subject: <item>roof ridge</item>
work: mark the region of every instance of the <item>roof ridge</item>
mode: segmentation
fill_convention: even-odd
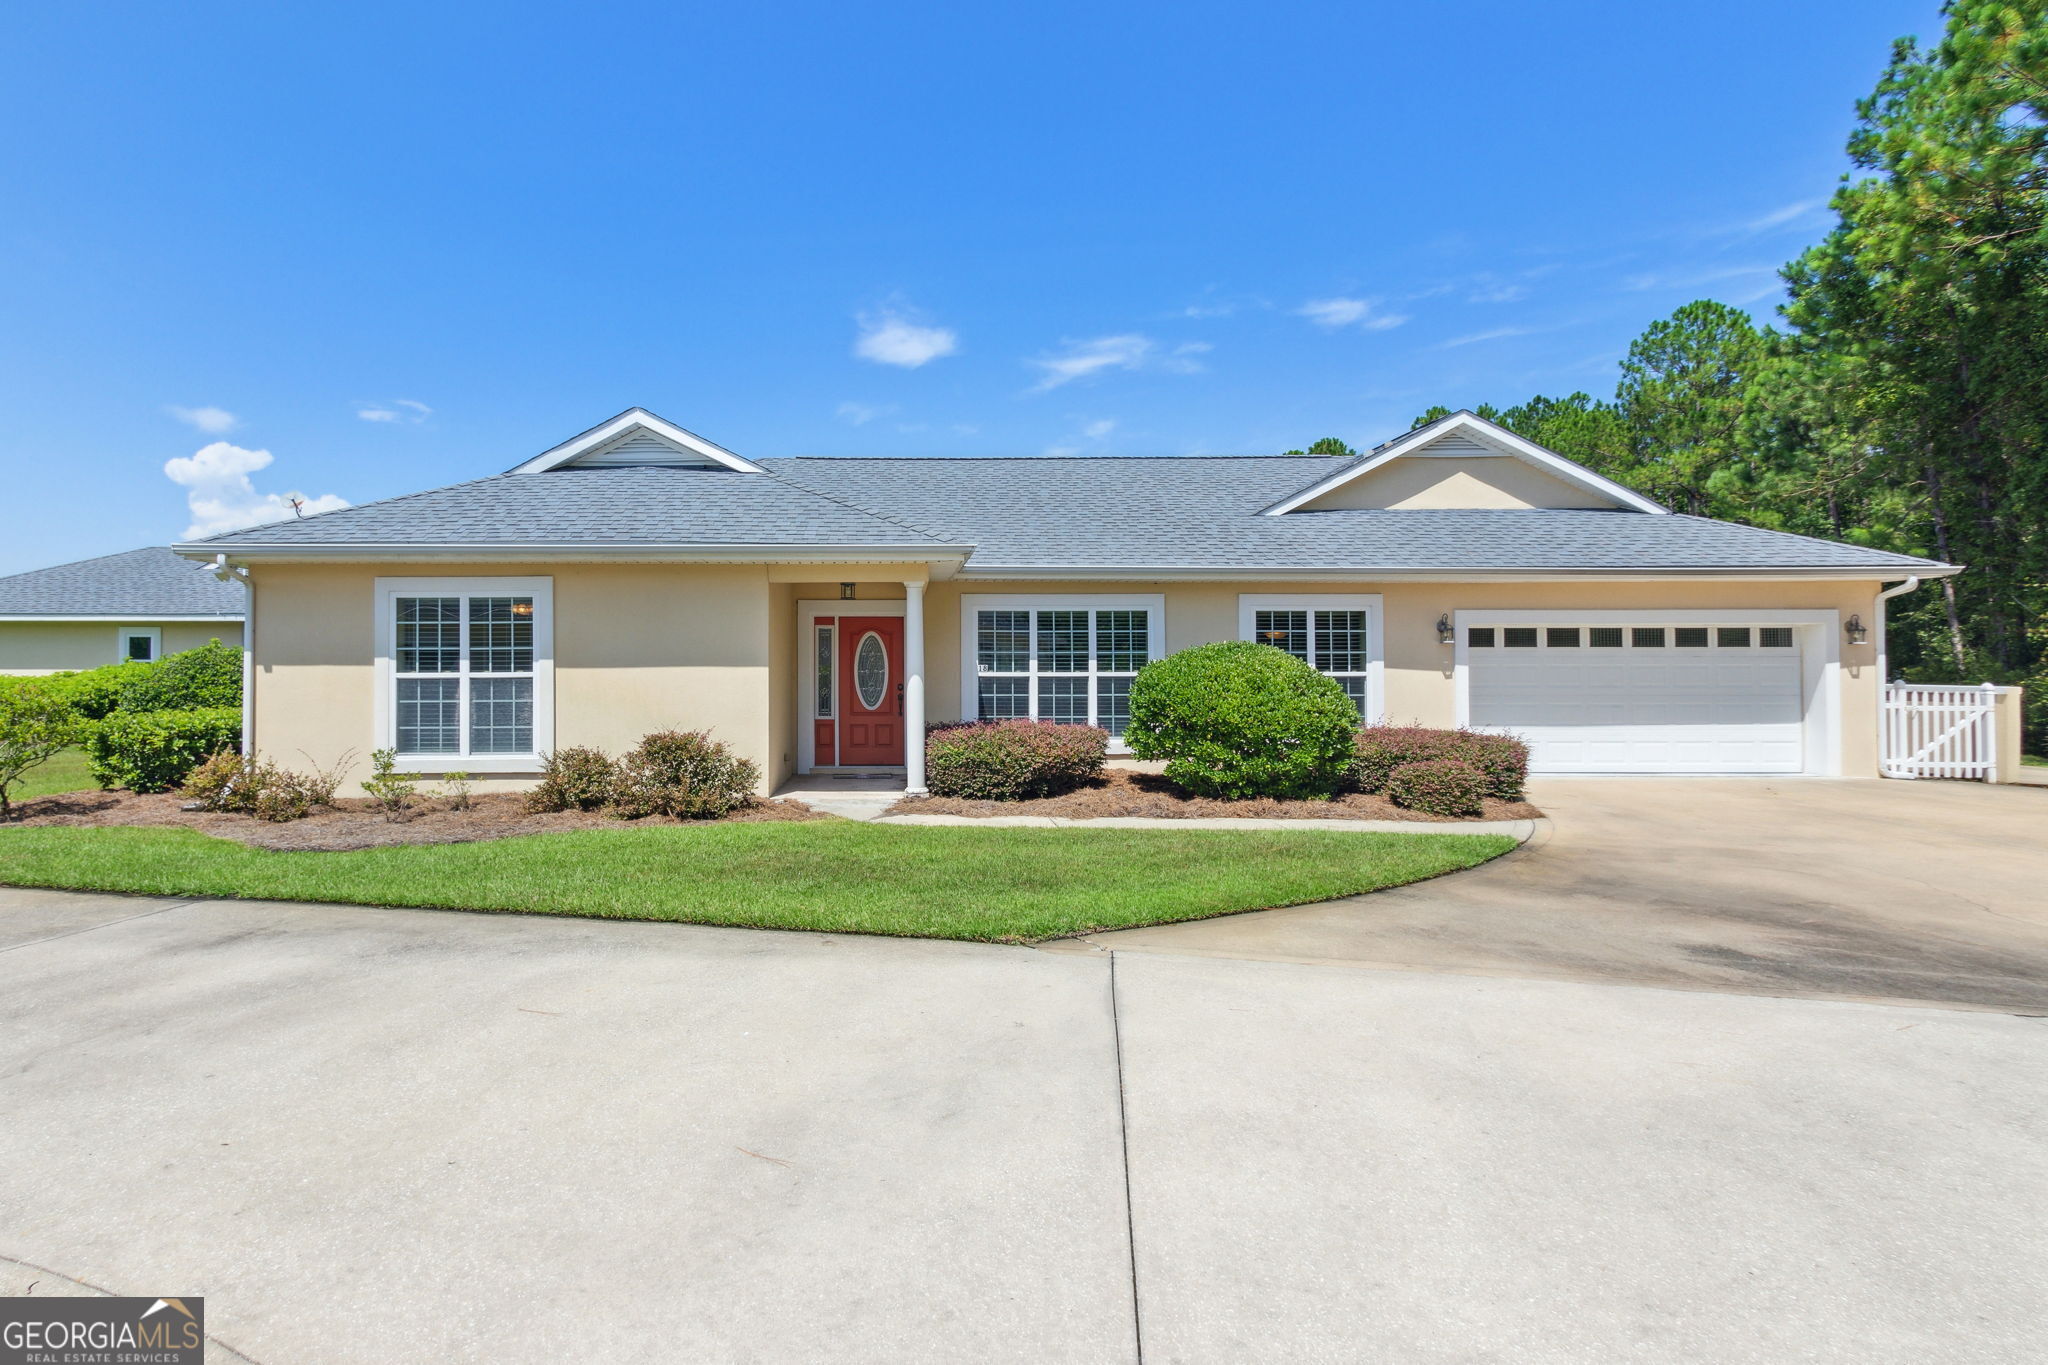
[[[842,456],[806,455],[760,456],[755,461],[874,462],[904,463],[1030,462],[1034,463],[1095,461],[1108,462],[1129,462],[1149,460],[1204,460],[1227,461],[1270,460],[1310,460],[1334,462],[1341,457],[1262,453],[1254,454],[1123,455],[959,455],[889,456],[851,455]]]

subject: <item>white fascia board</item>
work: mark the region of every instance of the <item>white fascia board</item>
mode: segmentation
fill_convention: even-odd
[[[1365,476],[1444,437],[1459,432],[1506,455],[1519,458],[1575,486],[1613,500],[1634,511],[1669,515],[1669,509],[1576,463],[1519,436],[1505,428],[1469,413],[1460,413],[1396,440],[1379,454],[1327,478],[1265,509],[1264,515],[1283,515],[1330,491]]]
[[[689,544],[566,543],[558,544],[486,543],[469,544],[423,543],[308,543],[248,544],[229,548],[201,543],[174,545],[173,550],[186,557],[211,559],[224,552],[233,562],[362,560],[367,561],[445,560],[541,562],[579,560],[616,560],[721,563],[845,563],[906,562],[946,564],[964,561],[973,546],[882,543],[800,546],[769,543]]]
[[[1961,573],[1957,565],[1910,570],[1895,566],[1802,568],[1762,566],[1750,569],[1720,567],[1702,568],[1645,566],[1613,568],[1539,569],[1500,568],[1443,570],[1384,569],[1370,566],[1264,567],[1250,565],[1229,567],[1100,566],[1096,567],[980,566],[964,569],[953,576],[958,580],[1021,581],[1100,580],[1111,581],[1314,581],[1369,580],[1375,583],[1404,582],[1531,582],[1652,581],[1718,579],[1741,581],[1879,581],[1897,579],[1916,573],[1924,580]]]
[[[47,622],[51,623],[114,622],[141,626],[160,622],[169,623],[238,623],[245,620],[243,614],[178,614],[145,612],[120,614],[40,614],[26,613],[0,614],[0,622]]]
[[[591,450],[596,449],[636,427],[643,428],[675,444],[696,452],[726,467],[740,472],[765,473],[760,466],[642,408],[634,407],[513,468],[510,473],[538,472],[556,468]]]

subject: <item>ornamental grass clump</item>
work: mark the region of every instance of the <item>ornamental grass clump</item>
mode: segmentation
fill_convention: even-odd
[[[1436,759],[1405,764],[1394,769],[1387,779],[1384,794],[1397,805],[1423,813],[1449,818],[1464,818],[1483,814],[1483,802],[1488,792],[1489,780],[1485,774],[1471,764],[1455,759]]]
[[[1363,793],[1384,793],[1390,774],[1398,767],[1419,762],[1448,759],[1465,762],[1487,776],[1487,795],[1503,801],[1520,801],[1524,794],[1528,764],[1527,745],[1513,736],[1416,726],[1370,725],[1357,730],[1349,773],[1350,784]]]
[[[931,796],[1010,801],[1065,795],[1099,776],[1105,764],[1109,735],[1100,727],[1016,719],[933,726],[926,739],[926,783]]]
[[[618,763],[609,811],[618,818],[635,819],[658,814],[683,819],[714,819],[753,804],[761,776],[756,764],[733,753],[725,744],[711,739],[707,731],[666,731],[649,734]]]
[[[1243,642],[1225,642],[1192,648],[1145,665],[1131,684],[1126,740],[1136,757],[1166,760],[1165,776],[1196,795],[1228,799],[1328,799],[1338,791],[1352,762],[1358,711],[1340,684],[1276,647]]]

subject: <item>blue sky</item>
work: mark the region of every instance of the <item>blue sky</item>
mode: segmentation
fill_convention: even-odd
[[[9,7],[0,59],[0,360],[6,395],[0,474],[9,507],[0,573],[171,540],[194,524],[248,519],[286,493],[356,503],[497,472],[632,404],[645,405],[746,455],[1259,454],[1335,433],[1361,445],[1399,432],[1421,409],[1613,387],[1615,360],[1642,326],[1696,296],[1772,310],[1776,267],[1820,233],[1856,98],[1868,92],[1896,35],[1939,33],[1934,0],[1723,0],[1710,6],[1592,3],[1216,4],[1161,4],[57,5]]]

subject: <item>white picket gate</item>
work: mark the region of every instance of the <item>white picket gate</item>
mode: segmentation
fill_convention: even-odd
[[[2000,689],[1989,683],[1979,686],[1889,683],[1884,687],[1881,772],[1891,778],[1936,778],[1991,781],[1996,767],[1996,700]]]

